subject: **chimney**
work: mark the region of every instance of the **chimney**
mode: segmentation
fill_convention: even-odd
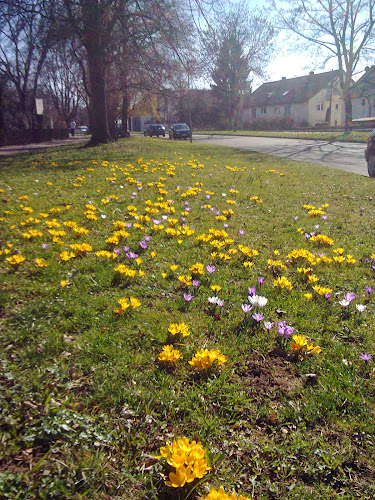
[[[282,78],[282,81],[286,80],[286,77],[284,75]]]
[[[310,75],[314,75],[314,71],[310,71],[309,74]]]

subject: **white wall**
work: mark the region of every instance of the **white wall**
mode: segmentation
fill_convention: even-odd
[[[375,116],[375,94],[368,96],[368,98],[365,97],[361,98],[352,98],[352,118],[355,119],[360,118],[371,117]],[[362,104],[364,99],[364,105]]]

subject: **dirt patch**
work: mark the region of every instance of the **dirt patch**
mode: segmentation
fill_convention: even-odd
[[[290,394],[296,392],[303,384],[302,377],[289,360],[271,353],[264,356],[254,353],[249,356],[246,363],[237,369],[237,373],[241,378],[243,385],[248,389],[249,395],[257,400],[262,399],[276,399],[281,395]]]

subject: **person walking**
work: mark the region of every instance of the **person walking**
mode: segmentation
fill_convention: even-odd
[[[71,121],[69,126],[71,135],[74,137],[75,135],[76,122],[73,120]]]

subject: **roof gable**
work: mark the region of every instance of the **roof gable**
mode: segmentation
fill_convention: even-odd
[[[275,82],[264,83],[249,96],[247,106],[266,105],[278,105],[294,103],[302,103],[307,101],[321,90],[330,87],[337,81],[339,74],[339,70],[316,74],[311,71],[309,75],[288,79],[284,78]]]
[[[362,76],[351,88],[351,97],[364,97],[370,95],[375,94],[375,65],[371,66],[372,67],[367,67],[365,72]]]

